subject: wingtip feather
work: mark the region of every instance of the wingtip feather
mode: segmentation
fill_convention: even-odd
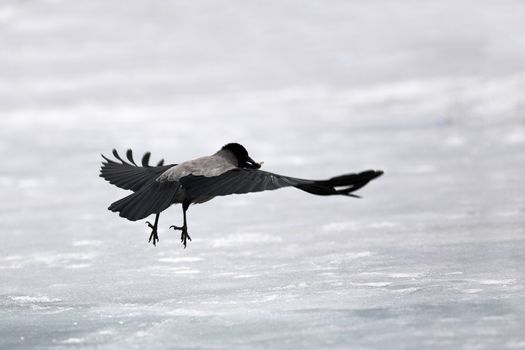
[[[132,149],[128,149],[126,152],[126,156],[129,161],[134,165],[137,166],[135,162],[133,157],[133,153]]]
[[[143,157],[142,160],[142,166],[145,167],[149,167],[149,161],[151,154],[150,152],[146,152]]]

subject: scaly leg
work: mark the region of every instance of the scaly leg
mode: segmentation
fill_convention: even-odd
[[[183,202],[183,226],[181,227],[175,226],[173,225],[169,227],[175,230],[181,230],[181,242],[184,246],[184,248],[186,248],[187,242],[187,240],[191,241],[191,238],[188,233],[187,229],[187,225],[186,212],[188,208],[190,203],[188,202]]]
[[[153,226],[149,221],[146,221],[147,225],[152,229],[148,242],[150,242],[155,246],[157,245],[155,244],[159,241],[157,229],[158,227],[158,222],[160,214],[161,213],[157,213],[155,219]]]

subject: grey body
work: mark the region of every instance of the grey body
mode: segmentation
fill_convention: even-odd
[[[198,196],[196,197],[188,196],[183,186],[180,185],[180,179],[189,175],[209,177],[209,178],[218,176],[230,170],[237,168],[238,164],[237,159],[231,151],[222,149],[210,156],[206,156],[187,161],[173,166],[165,171],[154,180],[160,183],[170,183],[178,187],[173,203],[182,203],[186,200],[192,204],[203,203],[212,199],[214,196]]]
[[[191,174],[192,175],[210,177],[218,176],[228,171],[238,167],[238,161],[232,152],[228,150],[221,150],[210,156],[206,156],[183,162],[172,167],[167,170],[158,177],[155,181],[162,182],[174,182],[178,181],[183,177]]]

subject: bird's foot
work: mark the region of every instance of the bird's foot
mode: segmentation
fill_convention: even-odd
[[[146,221],[146,223],[152,230],[148,242],[151,242],[155,247],[156,245],[156,243],[159,242],[157,227],[149,222],[150,221]]]
[[[184,246],[184,248],[186,248],[187,242],[187,240],[191,241],[191,237],[189,235],[187,231],[187,226],[185,225],[181,227],[175,226],[173,225],[169,227],[172,228],[175,230],[181,230],[181,242]]]

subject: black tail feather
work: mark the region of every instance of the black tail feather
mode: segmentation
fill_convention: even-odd
[[[178,189],[177,185],[152,182],[138,191],[131,194],[111,204],[108,209],[114,212],[119,212],[119,215],[132,221],[140,220],[152,214],[161,212],[170,206]]]

